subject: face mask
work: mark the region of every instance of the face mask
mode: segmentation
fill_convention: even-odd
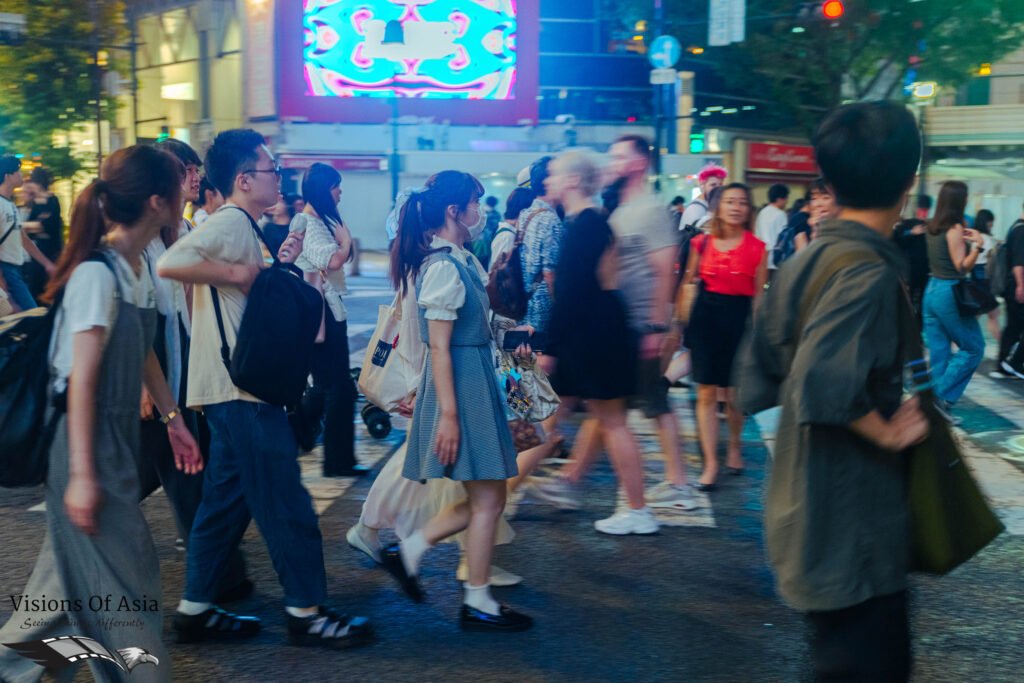
[[[471,225],[463,222],[460,218],[458,223],[468,231],[470,241],[476,241],[482,233],[485,226],[484,215],[478,211],[478,217],[475,223]]]

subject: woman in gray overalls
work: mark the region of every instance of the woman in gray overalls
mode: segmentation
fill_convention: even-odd
[[[16,644],[64,636],[85,636],[101,644],[110,654],[87,658],[96,681],[170,681],[170,662],[161,640],[163,618],[159,566],[150,531],[138,503],[139,491],[135,452],[139,447],[139,409],[143,382],[165,417],[178,466],[190,474],[202,469],[198,447],[185,426],[151,348],[156,318],[151,289],[141,262],[141,252],[164,225],[174,225],[180,216],[183,167],[175,158],[151,148],[136,146],[113,153],[103,164],[100,177],[77,200],[72,217],[70,239],[44,297],[58,307],[51,352],[56,394],[66,394],[66,416],[60,417],[51,447],[46,489],[47,531],[40,554],[24,593],[31,601],[46,596],[59,609],[35,612],[24,602],[0,632],[0,642]],[[0,680],[21,683],[41,680],[44,668],[6,647],[0,653]],[[71,666],[55,671],[59,680],[71,680],[77,667]],[[77,640],[62,645],[72,655]]]
[[[412,536],[382,551],[382,563],[417,603],[424,598],[417,577],[420,561],[427,548],[465,529],[469,576],[459,623],[464,630],[522,631],[532,627],[532,619],[496,602],[490,594],[489,574],[497,524],[505,504],[506,480],[517,475],[516,453],[506,420],[504,400],[497,383],[489,319],[490,309],[484,282],[486,274],[473,254],[458,246],[476,240],[483,224],[479,201],[484,189],[471,174],[446,170],[431,177],[424,190],[413,193],[401,211],[396,245],[392,252],[392,276],[396,287],[406,288],[413,282],[419,307],[421,336],[429,348],[408,439],[404,476],[415,481],[446,477],[464,483],[469,498],[443,511]]]

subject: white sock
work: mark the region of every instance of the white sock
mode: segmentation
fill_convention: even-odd
[[[432,547],[421,531],[417,531],[400,543],[400,553],[407,573],[411,576],[417,576],[419,567],[423,554]]]
[[[491,596],[489,583],[479,587],[471,586],[467,580],[465,587],[465,592],[464,603],[471,607],[491,615],[496,616],[500,614],[500,605]]]
[[[286,606],[286,612],[290,615],[295,617],[302,618],[310,616],[314,616],[319,614],[319,610],[317,607],[301,608]]]
[[[203,613],[212,607],[212,604],[208,602],[194,602],[182,599],[179,603],[177,610],[179,613],[190,616],[195,616]]]

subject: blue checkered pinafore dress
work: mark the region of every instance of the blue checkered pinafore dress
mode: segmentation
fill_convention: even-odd
[[[415,283],[418,299],[424,275],[429,267],[444,259],[454,264],[466,289],[466,299],[454,323],[450,345],[455,393],[460,429],[459,451],[455,464],[447,469],[439,463],[434,448],[440,409],[434,384],[431,355],[428,351],[407,442],[407,454],[402,476],[412,480],[426,480],[446,477],[457,481],[504,480],[518,475],[514,443],[506,421],[505,399],[498,387],[491,344],[492,336],[489,320],[489,303],[485,287],[478,274],[445,252],[436,252],[425,259]],[[429,345],[429,332],[424,310],[418,309],[422,341]]]

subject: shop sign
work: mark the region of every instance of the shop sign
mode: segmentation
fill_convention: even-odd
[[[748,148],[747,170],[752,171],[792,173],[810,175],[818,174],[818,170],[813,147],[809,146],[776,144],[752,142]]]
[[[309,155],[303,156],[281,155],[279,162],[282,167],[288,169],[307,169],[315,163],[324,163],[341,172],[377,172],[387,170],[387,156],[381,155],[351,155],[325,156]]]

